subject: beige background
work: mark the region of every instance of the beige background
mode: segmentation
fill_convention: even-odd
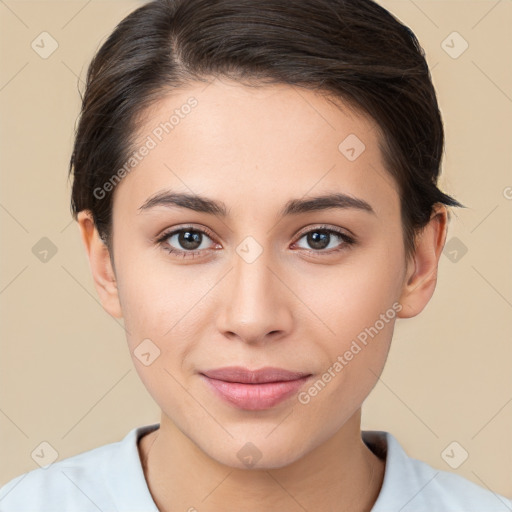
[[[61,459],[122,438],[133,427],[159,421],[159,411],[137,377],[127,350],[122,326],[104,312],[98,302],[77,227],[69,214],[69,185],[66,176],[79,100],[77,83],[100,44],[121,18],[143,2],[107,1],[26,2],[9,0],[0,3],[2,68],[0,72],[1,148],[0,228],[2,241],[0,279],[0,485],[21,473],[38,467],[30,455],[43,440],[55,447]],[[448,239],[459,255],[442,255],[437,292],[420,317],[398,321],[387,367],[364,407],[363,428],[392,431],[410,454],[442,470],[452,471],[504,495],[512,496],[512,346],[511,339],[512,317],[512,90],[511,53],[512,1],[460,1],[385,0],[381,3],[413,29],[427,53],[444,118],[447,140],[441,187],[468,206],[467,210],[455,210]],[[43,30],[49,32],[59,46],[51,56],[43,60],[30,46]],[[470,455],[457,469],[450,468],[440,454],[454,440]],[[441,47],[444,40],[456,30],[470,46],[456,59]],[[51,240],[58,251],[43,264],[31,250],[43,236]],[[462,39],[447,39],[452,53],[462,48]]]

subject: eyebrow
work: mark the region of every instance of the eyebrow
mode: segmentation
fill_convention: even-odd
[[[375,211],[369,203],[361,199],[342,193],[332,193],[305,199],[295,199],[288,201],[280,212],[280,216],[296,215],[313,211],[332,209],[354,209],[368,212],[375,215]],[[229,211],[223,202],[197,195],[167,191],[162,191],[148,198],[143,205],[138,209],[142,212],[146,211],[158,206],[186,208],[198,212],[215,215],[224,218],[228,216]]]

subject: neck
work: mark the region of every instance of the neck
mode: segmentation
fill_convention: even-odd
[[[263,510],[279,510],[283,512],[302,510],[314,511],[333,510],[356,512],[370,512],[379,494],[384,475],[385,463],[371,452],[362,440],[360,430],[360,408],[339,431],[301,458],[283,467],[268,469],[238,469],[221,464],[204,453],[163,414],[159,429],[143,437],[139,442],[139,452],[149,489],[160,512],[197,509],[203,512],[255,512]]]

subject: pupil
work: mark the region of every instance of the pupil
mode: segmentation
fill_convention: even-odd
[[[316,231],[308,234],[308,242],[310,246],[316,249],[322,249],[328,246],[330,234],[324,232]]]
[[[188,231],[184,231],[180,233],[179,238],[179,242],[184,248],[192,250],[197,249],[200,245],[200,241],[201,233],[189,230]]]

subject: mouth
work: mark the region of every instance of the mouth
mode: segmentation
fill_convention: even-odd
[[[205,371],[200,373],[201,378],[205,381],[216,395],[235,407],[246,410],[265,410],[273,407],[296,394],[301,387],[311,378],[312,373],[296,372],[274,367],[267,367],[256,370],[251,370],[241,367],[226,367]]]

